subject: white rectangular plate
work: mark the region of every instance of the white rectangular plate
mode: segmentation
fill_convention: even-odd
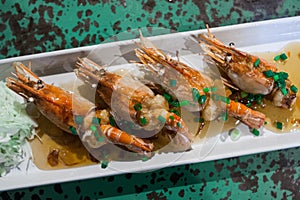
[[[247,134],[236,141],[227,140],[224,142],[219,141],[219,135],[204,142],[193,145],[193,150],[182,153],[172,153],[156,155],[151,159],[145,162],[140,161],[130,162],[111,162],[108,168],[104,169],[97,165],[68,169],[44,171],[38,169],[30,160],[28,170],[14,170],[7,175],[0,178],[0,190],[5,190],[47,184],[91,178],[120,174],[130,172],[141,172],[176,165],[200,162],[238,156],[300,146],[300,132],[295,132],[283,134],[276,134],[265,130],[262,136],[257,137]],[[125,63],[126,59],[130,59],[131,54],[126,54],[135,47],[134,42],[131,40],[104,44],[93,46],[52,52],[40,54],[0,60],[0,72],[2,81],[12,71],[11,62],[20,61],[24,62],[31,61],[33,66],[40,66],[40,68],[32,68],[40,75],[53,75],[44,77],[45,81],[49,83],[53,82],[59,85],[72,80],[75,78],[73,73],[62,73],[72,71],[72,66],[77,57],[82,57],[87,55],[96,48],[97,50],[99,59],[102,64],[120,64]],[[236,46],[244,50],[253,51],[277,51],[291,41],[300,41],[300,17],[293,17],[281,19],[236,25],[210,29],[219,39],[225,43],[234,42]],[[200,30],[191,32],[177,33],[153,37],[150,39],[161,48],[167,51],[174,52],[178,49],[180,54],[186,56],[200,52],[200,47],[194,42],[190,41],[190,35],[206,31],[207,30]],[[248,133],[247,127],[241,126],[241,130]]]

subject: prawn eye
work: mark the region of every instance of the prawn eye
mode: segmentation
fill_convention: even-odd
[[[37,84],[42,84],[42,82],[43,81],[39,80],[38,79]]]
[[[232,42],[230,42],[229,45],[230,47],[234,47],[236,45]]]

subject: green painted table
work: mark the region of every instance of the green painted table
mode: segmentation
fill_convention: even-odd
[[[246,0],[223,0],[219,1],[209,0],[142,0],[136,1],[130,0],[88,0],[66,1],[50,0],[45,1],[37,0],[26,0],[22,1],[2,0],[0,4],[0,59],[57,50],[97,44],[121,32],[130,32],[139,27],[162,27],[176,31],[184,31],[200,29],[204,28],[205,23],[209,23],[211,27],[271,19],[292,16],[300,15],[300,0]],[[94,179],[85,180],[6,191],[0,193],[1,199],[97,199],[101,198],[118,199],[253,199],[300,199],[300,148],[290,149],[201,163],[172,167],[144,173],[127,174]]]

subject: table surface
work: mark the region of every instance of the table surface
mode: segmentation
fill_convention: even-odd
[[[151,0],[139,0],[133,1],[119,0],[101,1],[97,0],[55,1],[30,0],[26,1],[2,0],[0,4],[0,59],[70,48],[98,44],[105,41],[109,38],[123,32],[131,32],[140,27],[161,27],[179,32],[205,28],[206,23],[213,27],[264,20],[300,15],[300,0],[250,0],[246,1],[238,0],[163,0],[159,1]],[[143,173],[128,174],[33,187],[1,192],[0,197],[4,199],[98,199],[102,198],[117,199],[256,199],[300,199],[300,148],[295,148],[207,162],[171,167]]]

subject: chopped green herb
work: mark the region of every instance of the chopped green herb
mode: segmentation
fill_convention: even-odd
[[[101,118],[95,117],[93,117],[92,120],[92,124],[99,125],[101,121]]]
[[[289,57],[284,53],[281,54],[274,57],[274,61],[279,61],[279,60],[283,61],[287,59]]]
[[[284,53],[283,52],[280,56],[280,59],[284,61],[285,60],[288,58],[286,54]]]
[[[116,123],[113,117],[111,116],[109,117],[110,125],[112,126],[116,126]]]
[[[172,120],[176,119],[175,118],[175,117],[171,115],[169,118]]]
[[[98,137],[95,139],[99,142],[103,142],[105,138],[106,137],[101,136],[99,137]]]
[[[174,101],[170,102],[170,106],[171,105],[174,107],[179,107],[180,105],[178,101]]]
[[[207,98],[206,95],[201,95],[198,101],[200,105],[201,104],[204,104]]]
[[[272,77],[276,74],[271,70],[267,70],[262,73],[268,78]]]
[[[210,90],[210,88],[205,87],[204,89],[203,87],[203,92],[208,93]]]
[[[253,65],[255,66],[253,67],[258,67],[260,63],[260,59],[258,58],[257,58]]]
[[[165,92],[163,95],[165,99],[166,99],[169,103],[172,99],[171,95]]]
[[[200,97],[200,93],[199,92],[196,88],[192,88],[192,94],[194,102],[197,102],[198,101]]]
[[[140,122],[142,126],[143,125],[147,124],[147,120],[144,116],[143,118],[140,118]]]
[[[234,128],[229,131],[230,138],[234,141],[235,141],[239,139],[241,135],[239,129],[238,128]]]
[[[281,122],[276,122],[276,128],[282,130],[283,126],[283,123]]]
[[[159,115],[157,119],[163,123],[167,122],[166,121],[166,120],[163,116]]]
[[[177,83],[176,80],[171,79],[170,81],[170,85],[171,87],[175,87]]]
[[[106,169],[108,165],[108,161],[104,160],[102,161],[101,162],[101,168],[105,169],[105,167]]]
[[[230,99],[229,98],[224,96],[220,96],[220,100],[227,104],[230,104]]]
[[[297,93],[298,92],[298,88],[294,85],[293,84],[290,88],[292,92]]]
[[[278,74],[280,78],[281,79],[286,80],[288,77],[288,73],[284,72],[279,72]]]
[[[223,111],[221,118],[222,116],[223,121],[227,121],[228,119],[228,112],[226,110],[224,113]]]
[[[141,103],[138,103],[134,105],[134,109],[137,111],[139,111],[143,108],[142,107]]]
[[[286,96],[288,93],[286,89],[287,88],[282,88],[280,89],[283,95]]]
[[[183,100],[179,102],[179,106],[186,106],[190,104],[191,103],[187,100]]]
[[[77,131],[75,127],[71,126],[69,128],[71,132],[73,135],[77,135]]]
[[[90,128],[93,132],[97,131],[97,127],[95,125],[91,125]]]
[[[179,111],[175,109],[172,109],[169,111],[177,115],[177,116],[181,116],[180,115]]]
[[[279,80],[279,75],[277,74],[273,76],[274,81],[275,81]]]
[[[150,159],[146,156],[142,156],[141,160],[144,161],[146,161]]]
[[[75,118],[75,120],[74,120],[76,124],[82,124],[83,122],[83,117],[79,115],[76,115]]]
[[[215,86],[214,85],[211,89],[212,92],[216,92],[218,88]]]
[[[177,126],[180,128],[182,128],[182,124],[179,122],[177,122]]]
[[[278,55],[274,57],[274,61],[276,61],[280,60],[281,55]]]
[[[255,136],[259,136],[260,133],[259,130],[258,130],[254,128],[253,127],[252,132]]]
[[[242,91],[241,93],[241,97],[244,98],[248,96],[248,93]]]
[[[99,136],[100,138],[100,135],[98,131],[96,131],[95,130],[94,135],[96,138],[96,140]]]

